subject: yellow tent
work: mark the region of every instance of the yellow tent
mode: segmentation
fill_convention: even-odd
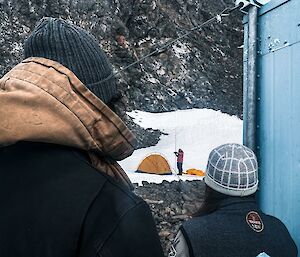
[[[139,165],[136,172],[146,173],[163,175],[172,174],[172,172],[169,164],[167,160],[161,155],[157,153],[153,154],[151,154],[144,158]]]
[[[205,172],[201,170],[195,169],[188,169],[185,173],[190,175],[205,176]]]

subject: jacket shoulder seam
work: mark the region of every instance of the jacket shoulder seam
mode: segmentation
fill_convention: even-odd
[[[127,214],[144,203],[145,202],[141,201],[136,204],[128,209],[127,211],[122,214],[118,221],[112,229],[111,231],[105,240],[97,247],[96,252],[97,256],[101,256],[100,253],[101,250],[104,246],[114,233],[115,231],[126,216]]]

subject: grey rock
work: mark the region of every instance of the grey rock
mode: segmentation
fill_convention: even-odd
[[[173,239],[174,239],[182,222],[190,218],[190,215],[198,210],[203,200],[204,192],[204,185],[203,181],[191,181],[185,182],[189,189],[189,193],[178,191],[179,185],[179,181],[166,182],[168,181],[164,181],[160,184],[149,183],[146,187],[142,186],[136,188],[135,191],[138,195],[145,199],[149,204],[159,232],[161,232],[161,241],[166,254],[166,255]],[[192,199],[197,199],[192,201],[184,201],[182,197],[183,194]]]

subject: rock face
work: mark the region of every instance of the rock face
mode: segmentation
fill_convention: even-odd
[[[215,15],[229,5],[233,5],[233,0],[210,1],[206,0],[110,0],[0,0],[0,77],[4,74],[22,59],[23,43],[39,19],[45,16],[60,17],[68,20],[90,31],[99,41],[102,47],[108,55],[117,74],[120,97],[115,107],[128,124],[132,124],[130,118],[126,117],[125,112],[136,109],[153,112],[162,112],[180,109],[197,108],[211,108],[242,117],[242,50],[237,48],[242,44],[242,33],[241,16],[238,12],[224,19],[222,23],[215,23],[182,39],[159,53],[121,72],[123,68],[184,33]],[[140,143],[139,147],[156,144],[160,134],[159,131],[146,131],[135,126]]]
[[[160,236],[162,245],[166,256],[175,237],[182,222],[192,217],[191,215],[195,214],[200,207],[203,201],[204,191],[204,181],[194,181],[180,182],[176,181],[170,182],[165,181],[161,184],[156,184],[144,182],[142,187],[136,187],[135,192],[143,198],[148,203],[150,207],[157,226],[158,232]]]

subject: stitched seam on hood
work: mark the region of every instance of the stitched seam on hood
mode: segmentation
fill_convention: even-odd
[[[97,109],[101,111],[102,115],[104,115],[115,127],[130,146],[134,149],[135,149],[135,147],[122,132],[122,131],[119,127],[115,122],[116,121],[112,120],[109,116],[107,116],[105,112],[102,112],[103,107],[104,109],[105,104],[101,102],[103,105],[104,106],[100,109],[95,106],[93,102],[89,101],[91,100],[87,98],[85,99]],[[69,83],[72,85],[74,85],[75,84],[71,82],[71,78],[63,71],[54,66],[46,64],[41,61],[34,58],[30,58],[27,60],[25,60],[21,63],[26,63],[33,62],[41,65],[45,67],[52,68],[61,74],[65,75],[68,79]],[[63,68],[69,71],[74,77],[76,79],[83,85],[84,85],[72,72],[62,65],[58,63],[56,64],[58,64]],[[124,126],[128,129],[121,119],[122,125],[122,126]],[[48,59],[44,59],[55,63],[57,63],[53,61]],[[113,113],[113,112],[111,109],[110,111]],[[115,113],[113,114],[117,116]],[[87,87],[86,90],[88,90]],[[108,109],[110,108],[108,107],[107,107]]]
[[[32,83],[32,82],[25,79],[21,79],[16,77],[10,76],[12,78],[20,81],[24,81],[30,83],[30,84],[35,86],[42,90],[59,102],[75,117],[79,120],[80,123],[88,133],[91,137],[92,138],[93,138],[90,132],[78,116],[68,108],[65,104],[50,93],[44,89],[37,85]],[[99,148],[100,148],[96,141],[93,139],[94,144]]]

